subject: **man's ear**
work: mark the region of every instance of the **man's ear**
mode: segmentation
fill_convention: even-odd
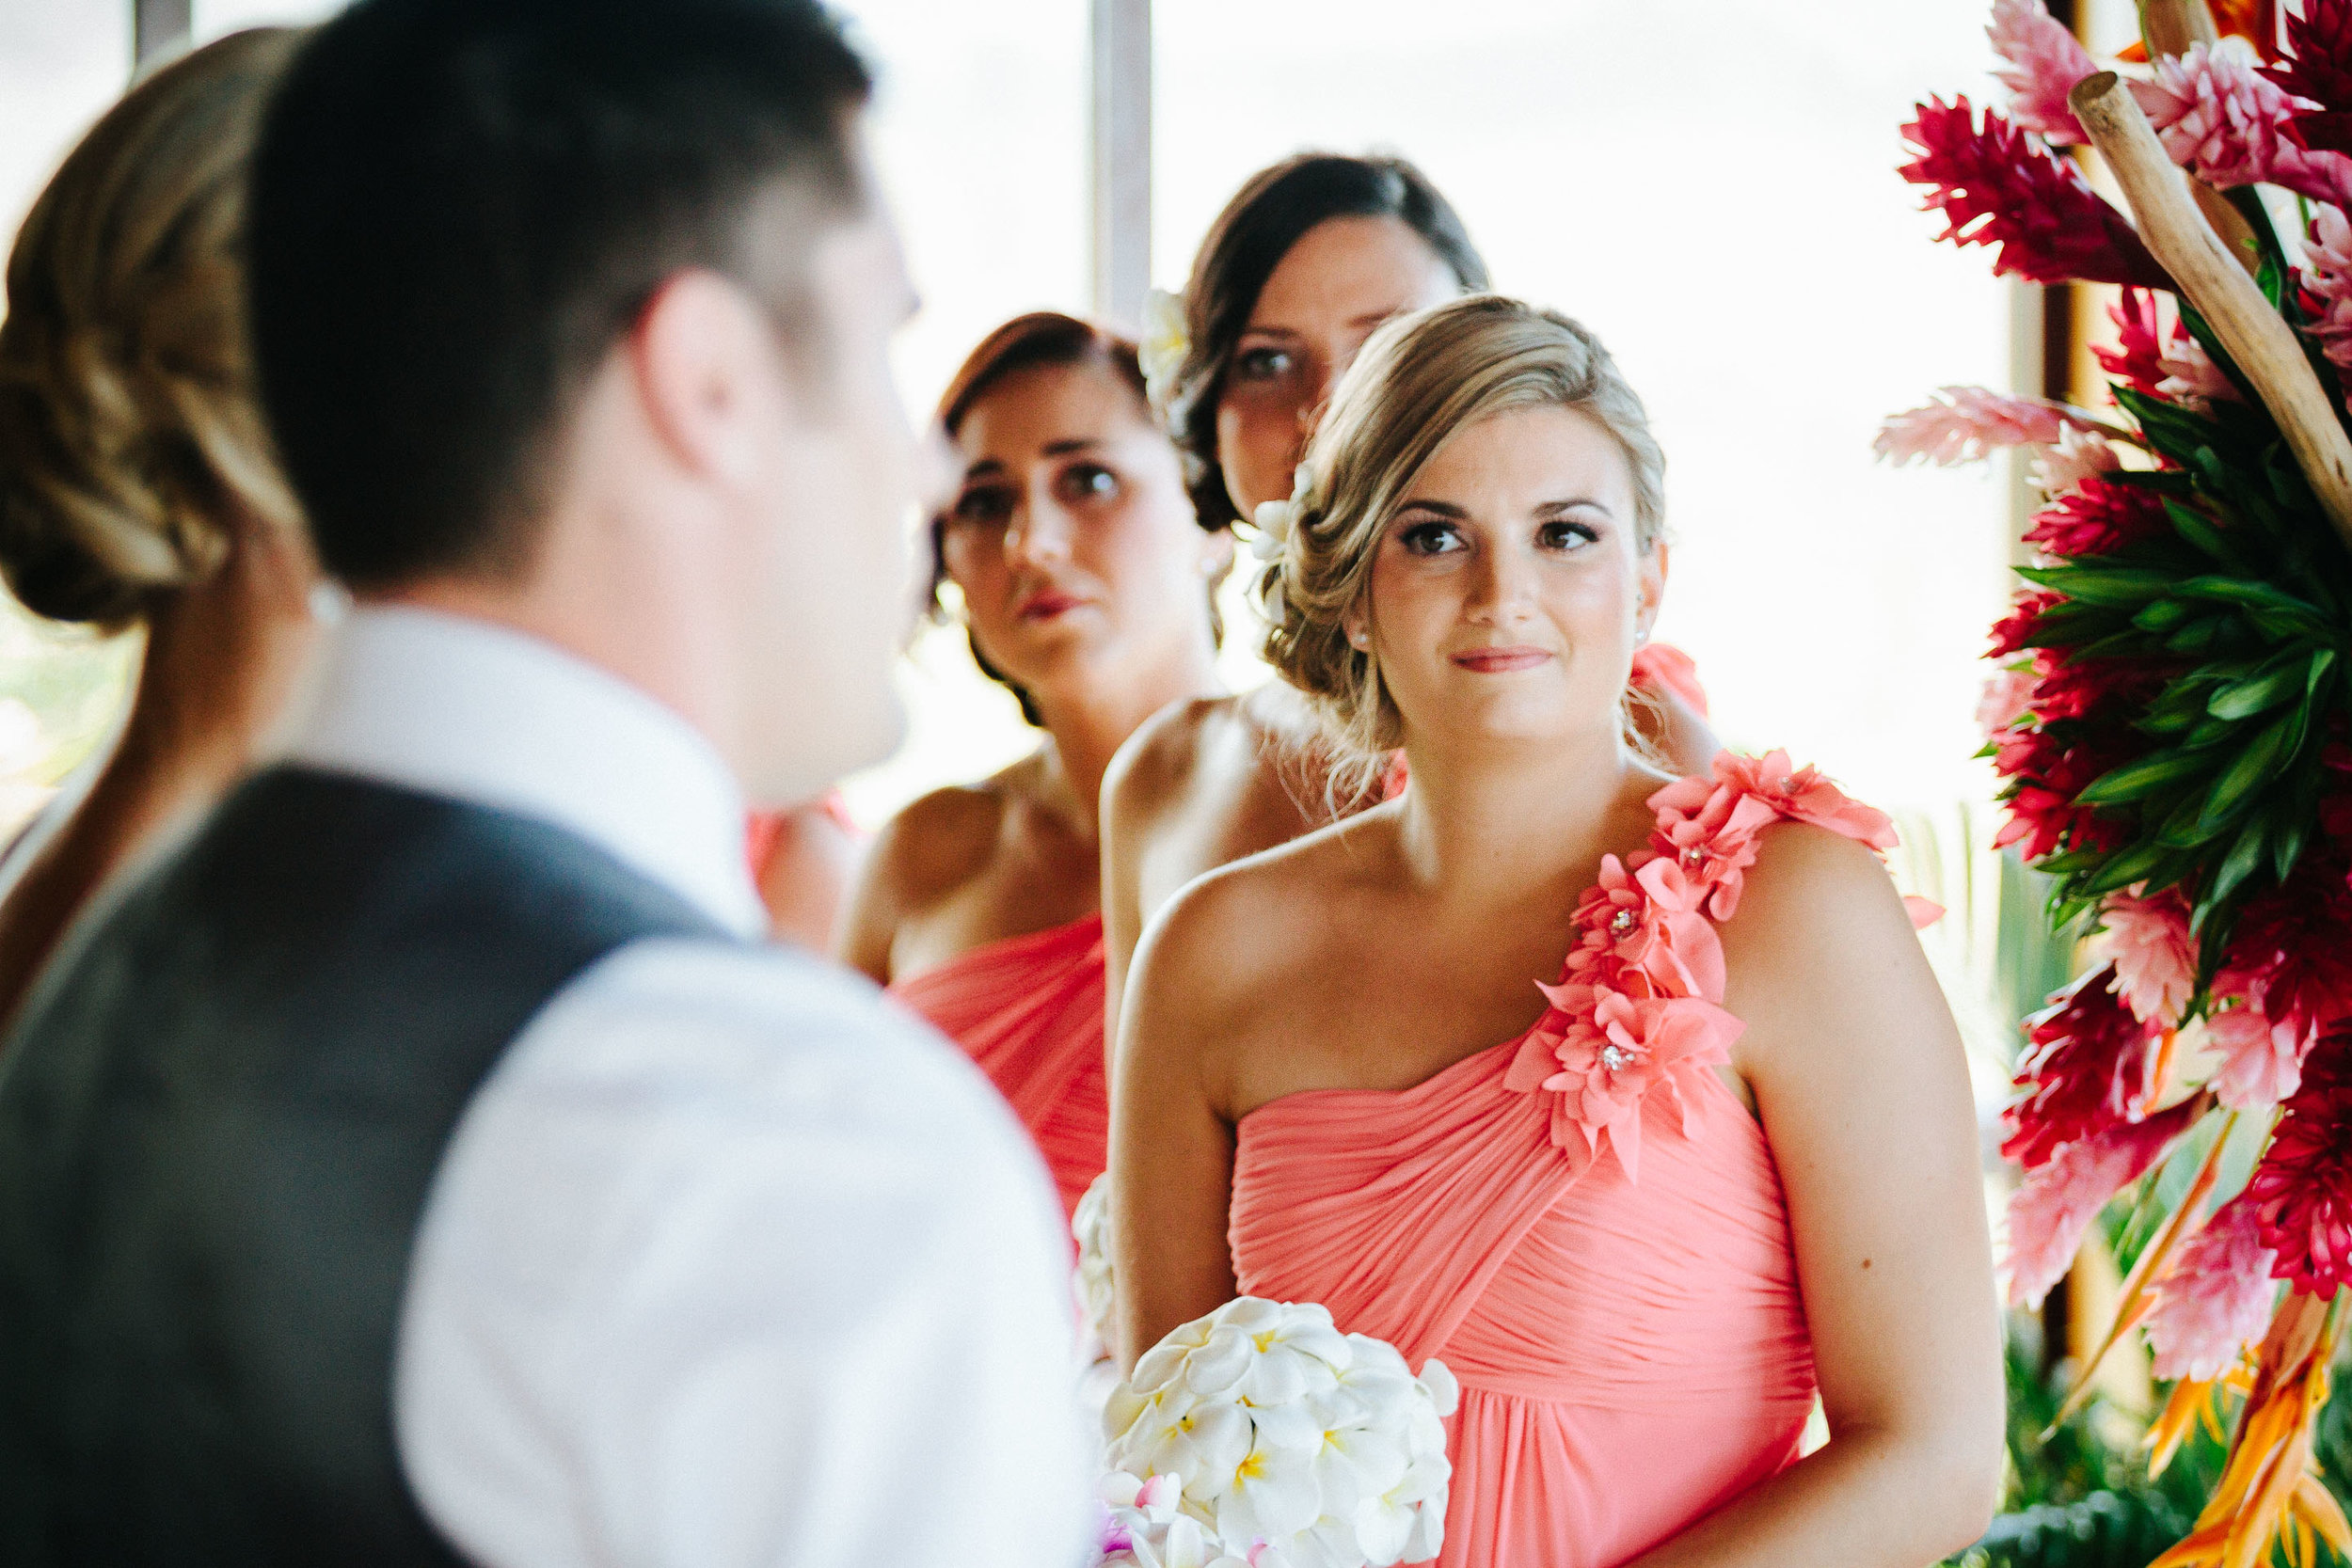
[[[790,398],[770,317],[741,287],[713,271],[693,268],[675,274],[657,288],[623,345],[641,408],[655,437],[682,467],[731,485],[757,483],[772,455],[774,423]]]

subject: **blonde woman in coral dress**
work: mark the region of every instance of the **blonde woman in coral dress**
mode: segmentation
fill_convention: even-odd
[[[1039,312],[1007,323],[975,349],[943,398],[942,422],[957,445],[963,470],[959,493],[933,525],[935,597],[952,584],[977,661],[1018,694],[1025,714],[1044,732],[1038,751],[990,778],[936,791],[912,803],[880,834],[844,922],[843,955],[961,1044],[1005,1095],[1043,1154],[1068,1211],[1104,1166],[1106,1131],[1104,969],[1097,826],[1103,774],[1119,744],[1161,705],[1216,690],[1214,591],[1232,562],[1232,533],[1201,525],[1185,491],[1175,450],[1148,409],[1135,345],[1088,322]]]
[[[1440,1563],[1467,1568],[1922,1565],[1973,1541],[1993,1511],[2002,1463],[2002,1384],[1990,1256],[1967,1080],[1955,1030],[1876,849],[1893,842],[1886,819],[1784,757],[1720,757],[1707,775],[1675,781],[1629,751],[1620,694],[1664,591],[1659,456],[1637,400],[1596,341],[1562,316],[1477,295],[1382,329],[1342,386],[1308,455],[1313,481],[1282,549],[1270,657],[1367,763],[1401,744],[1414,783],[1403,797],[1201,879],[1178,896],[1140,945],[1117,1053],[1112,1166],[1122,1358],[1238,1293],[1327,1305],[1342,1326],[1447,1362],[1463,1387],[1448,1437],[1454,1478]],[[1831,1440],[1801,1460],[1798,1442],[1818,1389]]]

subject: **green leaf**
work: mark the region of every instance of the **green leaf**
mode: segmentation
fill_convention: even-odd
[[[2194,602],[2176,598],[2159,598],[2143,607],[2132,616],[2132,625],[2140,630],[2158,635],[2169,632],[2200,613],[2201,608]]]
[[[2205,826],[2202,821],[2203,793],[2192,794],[2169,814],[2155,834],[2155,842],[2168,847],[2182,850],[2197,849],[2217,836],[2222,829]]]
[[[2216,614],[2187,623],[2165,640],[2164,646],[2168,652],[2189,657],[2201,657],[2232,640],[2238,631],[2237,616]]]
[[[2216,873],[2205,903],[2217,906],[2222,904],[2261,866],[2265,836],[2259,824],[2252,824],[2242,831],[2230,853]]]
[[[2326,638],[2329,630],[2314,607],[2264,581],[2221,575],[2203,575],[2177,582],[2176,591],[2184,595],[2307,617],[2319,628],[2319,635]]]
[[[2117,852],[2089,879],[2079,892],[2086,895],[2097,895],[2114,892],[2143,879],[2168,857],[2167,848],[2153,842],[2143,842]]]
[[[2267,777],[2292,730],[2297,728],[2297,716],[2292,713],[2264,729],[2221,773],[2210,789],[2200,819],[2202,826],[2218,827],[2232,821],[2251,800],[2258,785]]]
[[[2078,563],[2043,568],[2017,567],[2018,575],[2037,584],[2058,592],[2078,602],[2094,606],[2135,608],[2173,590],[2179,579],[2167,572],[2125,564],[2089,564],[2090,557]]]
[[[2168,750],[2152,753],[2106,772],[2078,792],[2075,800],[2082,804],[2106,806],[2140,800],[2184,780],[2208,771],[2212,759],[2191,752]]]
[[[2226,564],[2243,569],[2239,554],[2209,518],[2174,499],[2167,499],[2163,505],[2179,536],[2201,552]]]
[[[2249,719],[2293,698],[2306,694],[2309,660],[2297,652],[2277,658],[2256,674],[2222,688],[2209,701],[2206,711],[2216,719],[2233,721]]]
[[[2311,826],[2308,819],[2298,815],[2291,814],[2278,825],[2278,830],[2269,835],[2273,873],[2276,880],[2283,883],[2292,872],[2307,841]]]

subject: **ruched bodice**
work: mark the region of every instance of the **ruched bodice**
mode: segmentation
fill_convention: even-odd
[[[1814,1392],[1813,1368],[1776,1170],[1756,1121],[1720,1085],[1701,1139],[1681,1139],[1661,1109],[1635,1183],[1612,1163],[1572,1176],[1556,1155],[1540,1104],[1502,1086],[1516,1041],[1477,1054],[1406,1092],[1317,1091],[1280,1099],[1245,1118],[1239,1130],[1230,1236],[1241,1291],[1272,1299],[1322,1302],[1343,1328],[1391,1340],[1415,1367],[1434,1354],[1454,1371],[1464,1394],[1449,1440],[1455,1470],[1442,1564],[1604,1565],[1629,1560],[1792,1461]]]
[[[1067,1214],[1105,1165],[1108,1114],[1104,1055],[1105,979],[1102,920],[1097,913],[1067,925],[984,944],[893,984],[889,991],[959,1044],[1004,1094],[1048,1164]]]
[[[1439,1356],[1463,1387],[1448,1443],[1454,1468],[1440,1562],[1448,1568],[1605,1568],[1640,1555],[1794,1462],[1816,1386],[1784,1193],[1764,1131],[1720,1074],[1741,1024],[1722,1008],[1723,958],[1714,923],[1731,915],[1761,832],[1779,820],[1804,820],[1884,848],[1894,841],[1885,818],[1776,754],[1718,759],[1713,777],[1681,781],[1653,798],[1660,824],[1648,849],[1621,863],[1611,857],[1576,913],[1577,938],[1545,1015],[1526,1034],[1459,1061],[1408,1090],[1322,1089],[1281,1097],[1243,1117],[1238,1129],[1229,1239],[1242,1293],[1327,1306],[1340,1328],[1390,1340],[1415,1365]]]

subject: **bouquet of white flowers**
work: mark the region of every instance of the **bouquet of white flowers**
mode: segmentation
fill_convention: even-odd
[[[1380,1568],[1429,1560],[1440,1549],[1450,1478],[1442,1420],[1455,1409],[1458,1386],[1443,1363],[1432,1357],[1416,1379],[1393,1346],[1364,1335],[1342,1335],[1323,1307],[1242,1297],[1171,1333],[1139,1362],[1131,1380],[1113,1393],[1104,1414],[1111,1476],[1104,1497],[1114,1509],[1110,1560],[1163,1568],[1216,1564],[1220,1553],[1256,1568]]]
[[[1107,1353],[1112,1342],[1113,1276],[1110,1254],[1109,1178],[1107,1171],[1093,1180],[1073,1211],[1072,1227],[1078,1256],[1073,1285],[1087,1341],[1084,1357],[1089,1361]]]

